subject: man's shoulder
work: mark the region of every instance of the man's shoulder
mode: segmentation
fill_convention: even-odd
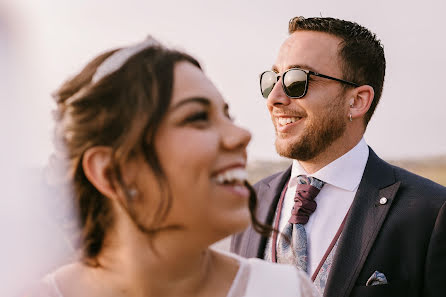
[[[431,180],[411,172],[405,169],[392,165],[394,171],[396,180],[400,182],[398,193],[399,199],[405,201],[406,206],[411,208],[415,207],[418,211],[425,214],[430,213],[433,209],[436,212],[446,205],[446,187],[443,186]]]
[[[400,181],[405,185],[409,187],[414,190],[419,190],[424,192],[435,193],[442,195],[446,198],[446,187],[435,182],[429,179],[422,176],[416,174],[400,167],[391,164],[394,170],[396,179]]]
[[[254,189],[257,191],[261,185],[268,184],[270,184],[271,181],[277,178],[285,173],[290,170],[289,168],[282,171],[277,172],[260,180],[253,185]]]
[[[416,174],[405,169],[389,163],[385,161],[380,158],[371,150],[371,154],[369,157],[369,161],[373,161],[373,164],[378,165],[373,167],[373,170],[376,170],[373,175],[379,174],[380,171],[387,172],[394,176],[394,180],[400,183],[400,190],[404,190],[407,194],[418,196],[424,196],[439,197],[440,200],[446,200],[446,187],[435,182],[429,179]],[[367,166],[371,165],[368,162]]]

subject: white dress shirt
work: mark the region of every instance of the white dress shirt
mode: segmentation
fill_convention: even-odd
[[[369,151],[368,147],[364,139],[360,139],[362,140],[351,150],[313,174],[308,174],[296,159],[293,162],[291,176],[286,194],[284,200],[279,225],[279,230],[283,230],[290,217],[292,208],[294,204],[294,198],[297,186],[297,176],[302,175],[308,175],[319,179],[325,182],[325,184],[315,199],[317,206],[316,210],[310,217],[308,223],[304,225],[307,235],[308,274],[311,276],[316,269],[337,232],[353,201],[360,182],[368,159]]]

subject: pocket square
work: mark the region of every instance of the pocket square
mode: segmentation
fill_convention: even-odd
[[[366,284],[366,286],[371,286],[388,284],[388,282],[384,274],[378,271],[375,271],[367,281]]]

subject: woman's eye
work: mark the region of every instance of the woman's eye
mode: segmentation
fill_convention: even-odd
[[[204,111],[202,112],[200,112],[193,114],[190,116],[186,118],[186,123],[191,123],[203,121],[207,121],[208,119],[208,113]]]
[[[233,122],[235,121],[235,119],[229,112],[225,112],[226,117]]]
[[[230,112],[229,109],[228,105],[226,105],[223,111],[225,116],[230,120],[231,120],[233,123],[235,119],[234,118]]]

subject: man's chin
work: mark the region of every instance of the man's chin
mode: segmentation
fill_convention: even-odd
[[[295,141],[283,141],[277,138],[275,144],[277,153],[281,156],[286,158],[299,160],[301,161],[305,161],[309,160],[313,158],[319,154],[321,150],[316,150],[311,144],[310,140],[303,140],[299,143],[299,139],[292,139]]]
[[[292,141],[289,139],[285,139],[278,137],[277,136],[275,143],[276,150],[279,155],[283,157],[290,158],[292,158],[292,153],[293,149],[296,145],[296,141]]]

